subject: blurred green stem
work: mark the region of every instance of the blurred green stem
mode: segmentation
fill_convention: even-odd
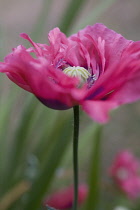
[[[73,141],[73,162],[74,178],[74,197],[73,210],[77,210],[78,194],[78,145],[79,129],[79,106],[75,106],[73,109],[74,113],[74,126]]]
[[[82,20],[81,18],[80,24],[74,24],[72,30],[71,29],[70,33],[74,33],[78,30],[76,29],[81,29],[85,27],[87,26],[85,25],[91,25],[89,24],[93,25],[93,23],[97,23],[96,22],[100,16],[104,14],[111,6],[111,5],[117,1],[118,0],[108,0],[104,1],[105,0],[101,1],[97,4],[98,5],[93,7],[93,11],[90,12],[86,17],[85,19],[85,16]]]
[[[41,39],[42,37],[42,35],[44,31],[46,20],[48,24],[49,21],[48,20],[51,9],[51,8],[53,1],[54,0],[44,0],[42,3],[42,8],[39,15],[37,22],[36,22],[35,26],[31,32],[31,37],[33,37],[35,39]]]
[[[86,0],[71,0],[66,9],[62,18],[62,20],[60,24],[58,25],[62,32],[66,33],[64,34],[68,34],[68,33],[70,29],[70,28],[75,20],[75,19],[81,10],[81,9],[84,5],[85,2],[86,4]]]
[[[100,171],[101,153],[101,141],[102,129],[102,125],[96,125],[95,129],[94,138],[92,154],[91,159],[91,164],[89,174],[89,192],[87,200],[86,207],[85,209],[89,209],[96,210],[99,208],[100,200],[99,202],[100,196]]]
[[[30,187],[30,183],[26,181],[23,180],[8,192],[7,191],[6,195],[3,195],[5,196],[1,198],[0,203],[0,209],[2,210],[6,210],[16,201],[26,192],[28,191]]]
[[[71,137],[71,131],[70,127],[71,123],[71,115],[65,113],[64,117],[59,118],[59,125],[56,129],[52,131],[52,135],[48,137],[52,140],[51,145],[47,151],[46,156],[46,158],[44,155],[44,159],[43,164],[40,169],[35,179],[33,180],[31,188],[27,196],[26,200],[22,209],[23,210],[38,210],[40,209],[42,205],[42,201],[45,195],[47,195],[50,185],[52,182],[53,177],[54,179],[55,172],[61,161],[65,151],[70,141]],[[61,117],[62,113],[60,113]]]

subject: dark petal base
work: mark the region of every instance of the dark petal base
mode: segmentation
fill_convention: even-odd
[[[72,108],[68,106],[60,101],[51,99],[46,99],[38,97],[37,97],[39,101],[45,105],[46,106],[52,109],[59,110],[66,110]]]

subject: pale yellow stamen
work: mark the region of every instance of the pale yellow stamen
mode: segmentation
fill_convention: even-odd
[[[87,82],[87,80],[91,75],[88,71],[88,70],[82,67],[76,66],[78,67],[72,66],[74,67],[68,67],[63,70],[64,73],[71,77],[78,77],[80,79],[81,83],[82,84],[86,82]]]

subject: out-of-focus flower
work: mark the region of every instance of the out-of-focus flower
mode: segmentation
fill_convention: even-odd
[[[114,180],[116,184],[120,187],[122,191],[126,193],[128,197],[133,199],[134,198],[140,197],[140,173],[139,175],[140,169],[140,161],[134,157],[132,153],[126,150],[121,152],[116,156],[116,157],[110,169],[110,174]]]
[[[67,187],[69,188],[62,189],[54,193],[47,198],[46,199],[44,202],[45,207],[47,205],[57,209],[67,209],[72,208],[73,204],[73,201],[74,191],[73,187]],[[79,205],[86,199],[88,191],[87,186],[83,184],[81,184],[80,186],[79,184],[78,193],[78,203]]]
[[[102,24],[95,24],[95,25],[87,27],[75,34],[67,38],[58,28],[54,28],[48,35],[49,41],[49,45],[36,43],[32,41],[30,37],[26,34],[21,34],[22,37],[30,42],[33,47],[28,49],[21,45],[13,49],[13,52],[7,56],[4,61],[0,63],[0,72],[6,73],[11,80],[24,89],[34,94],[42,103],[51,108],[61,110],[68,109],[76,105],[81,105],[82,109],[93,119],[99,122],[103,123],[107,122],[109,118],[108,113],[111,109],[115,108],[122,104],[129,103],[140,99],[140,42],[134,42],[130,40],[126,40],[124,37],[109,29]],[[32,56],[33,53],[36,56]]]
[[[118,206],[113,209],[114,210],[131,210],[127,208],[122,206]]]
[[[115,177],[115,178],[120,184],[125,180],[134,176],[138,175],[138,171],[140,167],[140,163],[133,155],[130,151],[126,150],[122,151],[121,151],[116,157],[113,163],[111,169],[110,167],[110,172],[113,177]]]

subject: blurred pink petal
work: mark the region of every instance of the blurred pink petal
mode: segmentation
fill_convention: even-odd
[[[73,187],[67,187],[69,188],[65,188],[60,190],[49,196],[48,197],[44,202],[44,205],[47,205],[54,208],[59,209],[67,209],[72,208],[73,204],[73,198],[74,194]],[[87,186],[83,184],[81,185],[79,185],[78,196],[78,204],[81,205],[79,204],[83,203],[87,196],[88,190],[87,191]]]
[[[122,182],[122,186],[121,186],[123,191],[126,193],[129,198],[133,199],[140,198],[140,177],[136,176],[135,176],[133,177],[132,177],[123,183]]]
[[[5,61],[0,63],[0,72],[6,73],[6,74],[11,80],[22,88],[32,93],[45,105],[53,109],[63,110],[68,109],[76,105],[81,105],[82,109],[93,119],[101,123],[106,123],[109,119],[109,112],[120,105],[133,102],[140,99],[140,47],[140,41],[135,42],[126,39],[122,36],[114,31],[109,29],[102,24],[98,23],[92,26],[88,26],[77,33],[67,38],[64,33],[61,32],[59,28],[55,28],[49,32],[48,38],[49,40],[49,45],[45,44],[36,43],[26,34],[22,32],[21,37],[27,40],[31,43],[32,47],[27,49],[21,45],[13,49],[12,53],[6,56]],[[30,54],[34,52],[34,56]]]

